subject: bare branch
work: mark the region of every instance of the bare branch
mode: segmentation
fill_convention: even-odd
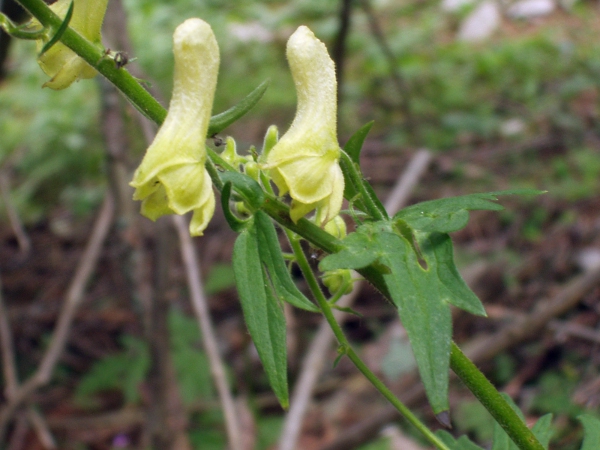
[[[243,450],[242,436],[234,401],[228,386],[224,364],[219,353],[217,342],[202,284],[200,266],[186,222],[183,217],[175,215],[173,221],[180,240],[180,246],[190,292],[192,304],[202,335],[202,339],[209,361],[211,372],[223,407],[229,443],[232,450]]]
[[[94,225],[91,237],[87,244],[68,290],[49,346],[36,372],[22,385],[17,390],[0,412],[0,442],[3,441],[7,426],[15,412],[28,397],[40,387],[46,384],[50,381],[54,368],[65,346],[70,330],[74,315],[83,297],[86,285],[98,261],[101,249],[110,229],[112,222],[114,210],[114,204],[112,196],[106,194],[102,207]]]

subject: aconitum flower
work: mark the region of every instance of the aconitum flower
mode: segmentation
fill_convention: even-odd
[[[287,57],[295,84],[298,100],[296,115],[289,129],[268,153],[263,168],[268,170],[281,195],[288,193],[292,199],[290,218],[295,222],[313,210],[317,211],[316,220],[321,226],[338,215],[343,201],[344,179],[339,165],[340,151],[336,133],[337,95],[334,63],[331,59],[324,44],[305,26],[300,26],[287,42]]]
[[[190,225],[190,233],[194,236],[202,235],[214,212],[215,200],[210,177],[205,167],[206,158],[205,141],[211,113],[219,66],[219,48],[210,25],[199,19],[188,19],[177,28],[174,34],[174,51],[175,63],[173,92],[167,116],[153,142],[148,149],[130,184],[136,188],[133,199],[142,201],[141,213],[152,220],[167,214],[183,214],[193,210],[193,216]]]
[[[92,78],[97,74],[96,70],[61,42],[57,42],[38,59],[39,65],[46,74],[52,78],[42,86],[57,90],[66,88],[79,79],[85,79]],[[94,44],[102,48],[101,39],[101,28],[107,6],[108,0],[74,0],[74,7],[69,26]],[[60,17],[64,18],[70,6],[72,0],[59,0],[49,7]],[[46,39],[38,41],[38,52],[42,49],[43,45],[53,36],[50,36]],[[33,20],[31,25],[39,25],[38,20]]]

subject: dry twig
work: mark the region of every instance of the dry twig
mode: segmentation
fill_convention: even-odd
[[[15,391],[8,401],[0,411],[0,443],[4,440],[6,429],[16,410],[38,389],[50,381],[54,368],[64,349],[75,313],[82,300],[86,285],[98,261],[101,249],[111,227],[114,210],[114,203],[112,197],[107,193],[96,221],[90,238],[87,244],[66,295],[48,348],[44,355],[42,360],[35,373]]]
[[[191,236],[189,234],[188,227],[184,218],[180,216],[173,216],[173,221],[179,237],[181,251],[186,273],[193,308],[196,315],[202,336],[202,340],[209,360],[211,371],[223,408],[229,442],[232,450],[243,450],[240,427],[233,397],[229,389],[224,364],[218,350],[217,340],[211,320],[208,306],[202,284],[200,267]]]

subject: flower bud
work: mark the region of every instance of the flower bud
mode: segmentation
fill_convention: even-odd
[[[342,294],[348,294],[352,291],[353,287],[352,278],[352,274],[351,270],[347,269],[335,269],[337,270],[328,271],[323,274],[321,278],[322,282],[327,288],[330,294],[333,295],[337,294],[340,289],[345,288]]]
[[[69,48],[60,42],[57,42],[42,55],[38,58],[38,62],[43,71],[52,78],[42,86],[57,90],[66,88],[79,79],[85,79],[92,78],[97,74],[96,70]],[[106,10],[108,0],[74,0],[74,7],[69,26],[85,38],[101,48],[101,28]],[[49,7],[60,17],[64,18],[70,6],[72,0],[59,0]],[[42,49],[44,45],[51,37],[38,41],[38,52]],[[32,25],[40,24],[37,20],[33,20]]]
[[[134,200],[142,200],[141,213],[152,220],[166,214],[184,214],[189,211],[194,211],[190,226],[190,233],[194,236],[202,235],[214,212],[215,200],[210,177],[205,168],[206,156],[205,143],[216,85],[219,65],[219,49],[210,25],[199,19],[188,19],[177,28],[174,35],[174,52],[175,62],[173,94],[166,118],[135,173],[131,186],[135,187]]]
[[[347,233],[347,227],[345,222],[341,216],[337,215],[330,221],[325,225],[324,230],[330,234],[338,239],[342,239],[346,237]]]
[[[337,94],[334,64],[330,57],[324,44],[305,26],[300,26],[290,38],[287,45],[287,57],[296,87],[298,100],[296,116],[290,128],[268,153],[263,169],[270,169],[270,174],[281,195],[289,192],[292,199],[290,215],[294,223],[312,210],[317,209],[317,221],[321,226],[339,214],[343,200],[344,178],[338,163],[340,156],[340,149],[336,134]]]

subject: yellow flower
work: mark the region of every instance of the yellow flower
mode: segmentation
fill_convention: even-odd
[[[272,178],[279,190],[280,196],[288,192],[292,199],[290,217],[295,222],[313,210],[317,210],[317,223],[323,225],[338,215],[343,201],[344,179],[338,163],[340,156],[340,149],[336,134],[337,95],[334,63],[331,59],[324,44],[305,26],[300,26],[287,42],[287,56],[297,92],[298,102],[296,115],[290,128],[267,154],[263,169],[269,169]]]
[[[175,30],[174,37],[174,51],[175,63],[173,92],[167,116],[134,176],[131,186],[135,187],[134,200],[143,200],[141,213],[152,220],[167,214],[184,214],[189,211],[194,211],[189,232],[194,236],[201,235],[212,217],[215,207],[215,200],[210,177],[205,168],[206,157],[205,142],[217,80],[219,61],[219,49],[210,25],[199,19],[188,19]]]
[[[61,42],[57,42],[37,60],[42,69],[51,79],[42,86],[58,90],[66,88],[76,80],[92,78],[97,74],[96,70],[89,65]],[[87,39],[101,48],[101,28],[107,6],[108,0],[74,0],[74,9],[69,26]],[[49,7],[60,17],[64,19],[72,0],[59,0]],[[51,36],[47,40],[38,41],[38,50],[39,52]],[[40,24],[35,19],[33,25]]]

